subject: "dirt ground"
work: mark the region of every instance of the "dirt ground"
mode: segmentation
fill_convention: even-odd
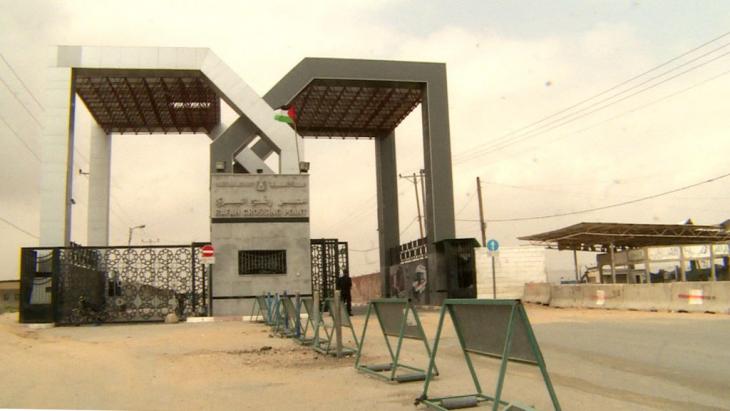
[[[17,314],[0,315],[0,408],[119,409],[152,410],[218,410],[243,409],[298,410],[422,410],[412,404],[422,391],[422,383],[390,384],[355,371],[353,358],[337,359],[321,355],[293,341],[272,336],[264,324],[235,321],[199,323],[114,325],[33,329],[17,324]],[[562,310],[528,305],[528,312],[564,410],[707,410],[730,409],[730,316],[587,310]],[[474,393],[474,389],[451,327],[447,322],[437,361],[441,374],[433,383],[429,395]],[[510,363],[503,397],[550,410],[550,401],[536,367]],[[383,363],[386,357],[382,334],[370,327],[366,341],[364,363]],[[475,361],[485,393],[494,391],[498,362],[481,357]],[[428,363],[422,345],[408,340],[404,346],[404,362],[425,368]],[[429,339],[434,338],[438,317],[436,311],[420,313]],[[364,315],[356,315],[353,322],[360,337]]]

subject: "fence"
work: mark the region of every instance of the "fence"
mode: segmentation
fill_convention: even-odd
[[[59,324],[74,324],[96,322],[164,321],[166,315],[175,311],[179,316],[207,314],[208,308],[208,287],[203,267],[199,262],[199,243],[188,245],[129,247],[79,247],[25,248],[21,249],[21,291],[20,322],[53,322]]]

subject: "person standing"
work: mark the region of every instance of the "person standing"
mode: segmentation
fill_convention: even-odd
[[[351,295],[352,281],[350,277],[347,269],[344,269],[342,275],[342,276],[337,279],[336,284],[336,288],[340,291],[341,299],[346,305],[348,314],[350,316],[352,316],[352,299]]]

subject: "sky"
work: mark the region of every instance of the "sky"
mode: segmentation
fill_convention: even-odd
[[[730,3],[717,1],[406,1],[311,1],[307,2],[185,1],[0,1],[0,173],[0,279],[18,278],[19,247],[36,245],[39,222],[40,131],[44,75],[51,45],[209,47],[262,96],[303,57],[332,57],[443,62],[447,64],[457,237],[480,237],[475,185],[477,175],[483,180],[484,209],[487,220],[543,217],[600,207],[654,195],[730,173],[727,136],[730,124],[730,53],[730,10]],[[175,244],[209,240],[208,136],[198,135],[121,135],[113,137],[111,223],[111,244],[126,244],[129,227],[144,224],[147,228],[135,232],[134,243]],[[378,271],[373,141],[305,140],[305,154],[311,165],[311,235],[349,241],[352,275]],[[489,221],[486,235],[508,247],[522,244],[516,237],[559,228],[583,221],[676,223],[690,217],[698,224],[716,224],[730,218],[729,177],[647,201],[591,212],[521,221]],[[423,167],[419,108],[396,129],[398,171],[408,175]],[[400,226],[404,243],[419,237],[413,188],[407,180],[399,181]],[[84,244],[86,237],[87,176],[74,172],[72,240]],[[74,170],[88,170],[90,117],[81,103],[77,112]],[[571,272],[572,256],[551,252],[547,264],[553,278]],[[595,264],[593,254],[580,254],[580,265]],[[228,110],[223,117],[230,123],[234,116]]]

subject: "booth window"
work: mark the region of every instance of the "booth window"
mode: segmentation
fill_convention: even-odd
[[[239,271],[239,275],[262,274],[286,274],[287,270],[286,261],[286,250],[240,250],[238,255]]]

